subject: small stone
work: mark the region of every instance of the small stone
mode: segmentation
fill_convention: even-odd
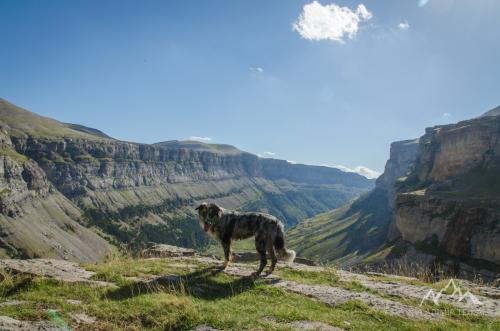
[[[76,313],[71,315],[74,321],[80,324],[92,324],[96,322],[96,318],[92,316],[90,316],[84,313]]]
[[[308,321],[297,321],[290,323],[287,325],[294,329],[299,330],[306,330],[325,331],[342,331],[343,329],[338,328],[322,322]]]
[[[205,325],[201,325],[192,330],[190,331],[218,331],[220,330],[210,327],[212,326]]]
[[[70,299],[66,300],[67,303],[73,305],[80,305],[82,302],[79,300],[75,300]]]

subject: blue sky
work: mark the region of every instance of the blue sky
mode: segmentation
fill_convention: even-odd
[[[318,2],[293,0],[231,1],[124,1],[31,1],[1,0],[0,5],[0,96],[29,110],[64,121],[82,124],[100,129],[118,139],[149,143],[195,136],[211,138],[211,142],[232,144],[246,151],[309,164],[343,165],[352,168],[362,165],[381,172],[388,156],[390,142],[420,136],[426,127],[471,118],[500,104],[500,0],[404,0],[322,1]]]

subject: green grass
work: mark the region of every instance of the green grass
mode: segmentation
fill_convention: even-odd
[[[96,265],[84,266],[98,273],[94,278],[117,282],[119,288],[105,288],[79,284],[69,284],[36,277],[16,276],[0,271],[4,280],[0,284],[0,300],[23,300],[24,304],[13,306],[0,306],[0,314],[23,320],[50,320],[49,309],[55,309],[71,326],[75,326],[70,314],[83,312],[98,319],[92,326],[92,330],[188,330],[202,324],[207,324],[219,329],[236,330],[258,328],[266,330],[289,330],[287,323],[297,320],[319,321],[348,330],[493,330],[500,328],[500,322],[484,318],[474,318],[455,314],[452,319],[437,322],[409,320],[384,314],[360,302],[352,301],[332,307],[298,294],[293,294],[271,286],[266,279],[254,280],[250,278],[229,276],[194,260],[185,262],[192,266],[184,265],[178,261],[160,259],[138,260],[126,258],[114,260]],[[300,271],[284,268],[276,271],[282,277],[304,283],[339,285],[358,291],[365,291],[365,288],[355,283],[342,285],[333,269],[325,273]],[[142,276],[178,275],[180,281],[157,280],[148,284],[135,282],[125,277]],[[72,305],[66,300],[81,300],[81,305]],[[272,316],[277,320],[273,323],[264,317]]]
[[[326,263],[347,263],[360,260],[364,256],[370,254],[383,244],[392,218],[389,209],[384,207],[388,206],[386,194],[379,190],[374,190],[350,203],[339,208],[313,217],[304,221],[287,231],[287,240],[290,247],[296,250],[299,255]]]
[[[9,195],[12,191],[12,190],[8,188],[3,188],[5,189],[0,190],[0,197]]]
[[[76,130],[65,124],[49,118],[41,116],[16,106],[3,99],[0,98],[0,121],[8,125],[10,133],[14,136],[29,135],[37,137],[61,137],[84,138],[94,140],[101,140],[106,138],[93,134],[90,134],[85,132]]]
[[[21,163],[22,164],[27,161],[28,161],[28,158],[25,156],[21,154],[16,152],[14,149],[8,148],[0,148],[0,156],[6,156],[15,160],[16,161]]]

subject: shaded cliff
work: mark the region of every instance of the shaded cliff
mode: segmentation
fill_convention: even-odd
[[[373,187],[373,182],[359,175],[325,167],[294,165],[282,160],[262,159],[252,154],[241,151],[230,145],[218,145],[187,141],[170,141],[150,145],[118,141],[97,130],[73,124],[66,124],[42,117],[0,100],[0,122],[12,144],[11,150],[37,167],[40,171],[36,178],[45,178],[46,185],[76,208],[78,216],[72,217],[98,232],[112,243],[134,247],[140,246],[149,241],[188,246],[201,246],[207,243],[208,239],[199,228],[192,207],[203,200],[215,201],[228,208],[260,210],[272,213],[289,225],[344,204],[361,193]],[[8,205],[12,204],[0,197],[2,203]],[[3,180],[10,180],[6,174]]]
[[[339,263],[345,265],[352,265],[358,263],[384,246],[389,238],[394,239],[400,235],[394,224],[394,216],[393,212],[396,195],[396,183],[402,177],[407,176],[416,159],[418,151],[418,139],[391,143],[390,157],[386,164],[384,173],[377,179],[375,188],[370,192],[365,194],[353,202],[335,210],[327,212],[306,220],[293,228],[287,233],[291,245],[300,255],[322,261]]]

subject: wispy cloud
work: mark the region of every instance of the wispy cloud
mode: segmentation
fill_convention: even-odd
[[[207,142],[212,140],[212,138],[208,137],[192,136],[187,139],[189,140],[198,141]]]
[[[350,172],[359,174],[369,179],[373,179],[379,177],[382,173],[364,166],[358,166],[354,168],[350,168],[342,165],[336,165],[332,166],[328,165],[322,165],[325,166],[335,168],[341,170],[345,172]]]
[[[248,68],[251,77],[258,77],[264,74],[264,69],[261,67],[250,67]]]
[[[334,3],[327,5],[322,5],[316,0],[311,3],[304,5],[303,10],[297,21],[293,25],[293,29],[300,34],[302,38],[315,41],[324,40],[331,40],[344,43],[346,37],[352,39],[356,36],[360,23],[371,19],[373,15],[363,4],[359,4],[355,11],[347,7],[342,7]]]
[[[429,1],[430,0],[419,0],[418,2],[418,6],[420,7],[424,7]]]
[[[249,69],[251,72],[262,73],[264,72],[264,69],[261,67],[249,67]]]
[[[446,112],[442,114],[442,118],[448,118],[452,117],[452,114],[447,112]]]
[[[400,22],[398,25],[398,28],[401,30],[406,30],[410,28],[410,26],[408,22],[406,21],[402,21],[404,22]]]
[[[265,151],[267,152],[263,152],[263,155],[270,156],[274,156],[277,154],[273,152]]]

